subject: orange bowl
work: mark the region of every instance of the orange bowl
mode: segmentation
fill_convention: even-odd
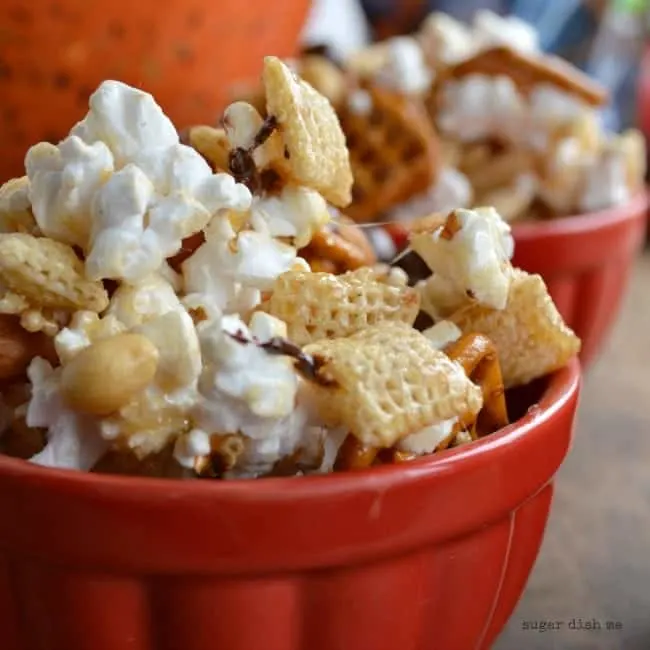
[[[543,537],[553,491],[553,479],[569,448],[580,384],[579,364],[576,360],[549,378],[510,396],[516,423],[480,441],[405,464],[327,476],[231,481],[178,481],[97,475],[41,468],[20,460],[0,456],[0,623],[3,650],[49,649],[56,650],[289,650],[447,650],[488,649],[510,615],[523,590]]]
[[[538,273],[544,278],[550,293],[564,319],[582,340],[581,361],[583,367],[590,363],[600,351],[607,334],[618,314],[637,252],[643,245],[647,221],[648,198],[645,193],[639,195],[627,204],[595,213],[568,217],[545,222],[514,224],[515,252],[513,264],[531,273]]]
[[[0,85],[2,92],[0,111],[0,140],[3,144],[3,154],[0,160],[0,182],[23,173],[23,158],[28,147],[41,140],[58,141],[66,135],[71,125],[86,113],[90,93],[105,79],[118,79],[152,93],[176,125],[183,126],[199,122],[212,122],[229,99],[235,82],[254,80],[260,72],[263,55],[289,56],[294,53],[310,4],[309,0],[245,0],[168,0],[162,4],[153,0],[54,0],[32,3],[21,0],[3,0],[0,10]]]

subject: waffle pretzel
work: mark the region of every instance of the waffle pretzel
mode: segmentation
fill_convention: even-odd
[[[245,444],[242,434],[214,434],[210,436],[210,454],[207,456],[202,456],[197,458],[194,464],[193,470],[199,477],[220,477],[224,472],[233,468],[244,451]]]
[[[504,46],[497,46],[479,52],[473,56],[450,67],[436,85],[439,89],[448,79],[459,79],[474,74],[490,76],[504,75],[512,79],[521,93],[527,94],[536,86],[542,84],[550,85],[578,98],[593,107],[599,107],[606,103],[608,96],[606,89],[575,67],[558,57],[550,55],[540,56],[523,52]]]
[[[355,92],[367,92],[371,105],[369,112],[358,111],[348,102],[339,109],[339,118],[346,137],[354,179],[352,191],[352,202],[345,213],[357,222],[368,222],[407,199],[426,190],[435,182],[439,164],[437,137],[424,106],[418,99],[401,95],[375,85],[368,85]]]

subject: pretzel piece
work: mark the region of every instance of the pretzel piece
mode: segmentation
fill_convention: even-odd
[[[559,57],[548,55],[542,57],[503,46],[496,46],[479,52],[470,58],[461,61],[448,69],[448,78],[458,79],[475,74],[490,76],[504,75],[510,77],[521,92],[526,94],[539,84],[546,84],[554,86],[594,107],[602,106],[609,98],[606,90],[581,71]]]
[[[308,261],[313,271],[319,270],[317,265],[321,263],[320,270],[328,270],[327,262],[331,262],[330,268],[332,273],[342,273],[366,266],[371,266],[377,262],[377,257],[372,246],[362,230],[353,224],[339,223],[331,223],[330,227],[321,229],[314,234],[308,246],[300,250],[300,255]],[[318,268],[313,268],[315,262]]]
[[[366,446],[357,438],[350,433],[345,439],[338,451],[333,467],[334,471],[345,471],[363,469],[370,467],[377,462],[380,448],[376,446]]]
[[[479,437],[486,435],[506,426],[509,422],[505,397],[505,391],[499,361],[498,352],[493,342],[484,335],[473,333],[464,336],[446,347],[445,351],[450,358],[460,364],[469,378],[477,385],[481,387],[483,399],[483,407],[478,415],[476,432]]]

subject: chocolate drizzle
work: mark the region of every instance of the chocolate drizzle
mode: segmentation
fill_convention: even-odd
[[[246,185],[252,193],[256,193],[267,188],[264,186],[269,184],[270,179],[258,170],[255,163],[253,155],[256,149],[264,144],[278,127],[277,119],[273,116],[269,116],[264,121],[262,125],[256,134],[250,147],[246,148],[242,147],[236,147],[229,152],[229,170],[237,182]],[[274,183],[277,179],[273,177]]]
[[[234,333],[226,333],[232,338],[238,342],[244,344],[252,344],[256,345],[270,354],[290,357],[294,359],[296,369],[306,380],[311,381],[325,387],[336,387],[337,383],[333,380],[323,376],[319,372],[325,363],[325,360],[315,355],[309,355],[302,351],[300,347],[281,337],[273,337],[265,342],[261,342],[254,339],[250,339],[240,330]]]

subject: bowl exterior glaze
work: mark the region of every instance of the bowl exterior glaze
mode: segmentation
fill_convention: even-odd
[[[543,537],[553,491],[553,478],[569,448],[580,382],[579,363],[575,361],[550,379],[539,402],[519,422],[471,446],[441,452],[438,457],[342,475],[222,483],[129,478],[42,469],[12,458],[0,458],[0,646],[4,650],[449,650],[488,649],[510,615],[523,590]]]
[[[618,316],[637,254],[643,245],[647,221],[648,199],[644,192],[625,205],[587,215],[572,216],[547,222],[516,224],[512,226],[515,243],[514,265],[543,277],[554,301],[566,322],[582,340],[581,361],[584,368],[597,357],[613,324]]]
[[[117,79],[151,92],[178,128],[198,123],[214,123],[240,82],[255,81],[261,69],[263,57],[272,54],[283,57],[294,55],[310,4],[309,0],[190,0],[107,0],[42,0],[35,2],[4,0],[0,5],[0,84],[2,99],[0,110],[0,140],[3,144],[3,154],[0,160],[0,183],[24,173],[23,160],[28,147],[42,140],[56,142],[65,137],[74,123],[87,113],[89,94],[105,79]]]

